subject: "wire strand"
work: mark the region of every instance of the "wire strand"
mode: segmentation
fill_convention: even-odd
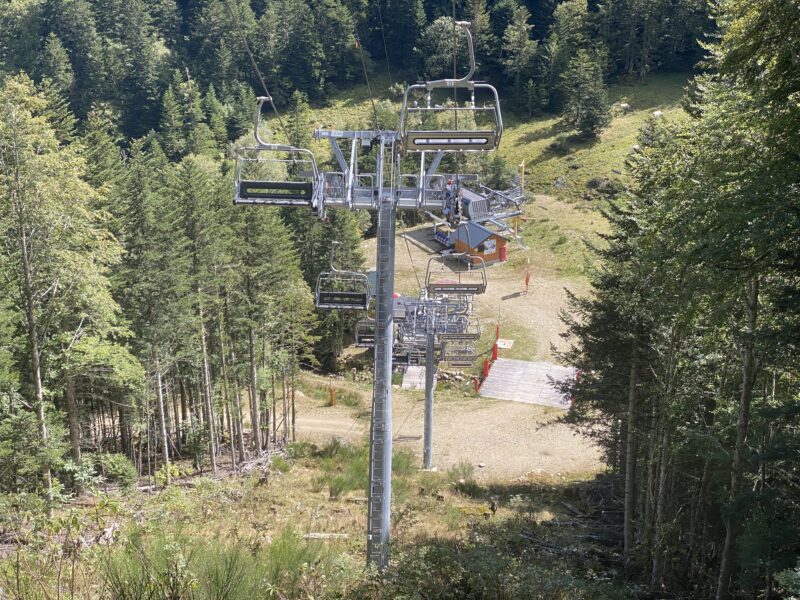
[[[402,237],[405,243],[414,275],[418,286],[421,290],[422,287],[413,258],[410,248],[410,245],[407,236],[407,229],[404,221],[401,221],[403,225]]]
[[[255,71],[279,123],[281,129],[286,138],[288,143],[292,145],[292,141],[285,126],[282,118],[274,102],[272,95],[269,91],[264,77],[256,61],[243,30],[230,5],[229,0],[224,0],[227,11],[239,36],[240,40],[248,55],[251,63]]]
[[[374,116],[376,129],[380,129],[380,127],[377,110],[367,70],[362,45],[356,32],[356,41],[360,54],[361,62],[370,99]]]
[[[380,6],[380,0],[376,4],[379,20],[384,49],[385,56],[385,60],[390,83],[390,87],[394,83],[390,67],[387,44],[386,41],[383,22],[382,17],[382,12]]]

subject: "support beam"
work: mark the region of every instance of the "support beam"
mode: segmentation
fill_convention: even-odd
[[[431,469],[433,465],[432,461],[433,415],[433,404],[435,384],[436,380],[435,351],[435,327],[433,321],[433,317],[429,315],[426,345],[425,397],[424,443],[423,462],[424,469]]]
[[[379,199],[377,243],[377,274],[373,394],[370,436],[370,451],[368,505],[367,556],[368,563],[383,571],[388,563],[388,549],[390,522],[392,456],[392,400],[391,393],[393,326],[394,262],[395,242],[395,206],[391,193],[383,193],[383,175],[386,139],[381,138],[376,170]]]

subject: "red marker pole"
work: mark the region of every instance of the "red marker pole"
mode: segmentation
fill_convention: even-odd
[[[500,325],[498,324],[496,324],[496,334],[495,339],[498,340],[499,340],[500,336]]]
[[[497,343],[495,343],[492,348],[492,361],[496,361],[498,358],[498,347]]]

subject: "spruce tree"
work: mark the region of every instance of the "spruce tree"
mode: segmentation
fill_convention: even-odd
[[[566,96],[566,103],[564,116],[566,123],[576,128],[583,137],[597,137],[600,133],[611,121],[611,116],[606,87],[603,78],[602,70],[597,59],[589,54],[586,50],[580,49],[570,61],[567,71],[562,75],[562,89]]]

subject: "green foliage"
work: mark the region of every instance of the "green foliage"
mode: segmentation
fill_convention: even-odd
[[[279,456],[275,456],[270,463],[278,472],[283,473],[288,473],[292,467],[292,463]]]
[[[80,492],[94,493],[103,481],[103,477],[95,472],[95,468],[94,461],[89,456],[84,456],[80,463],[76,463],[71,460],[65,460],[61,466],[61,470],[68,476],[74,489]]]
[[[41,483],[38,476],[46,466],[58,467],[66,450],[64,427],[61,420],[61,416],[54,413],[48,414],[49,439],[46,447],[35,444],[33,452],[31,441],[39,438],[37,416],[17,403],[11,413],[0,413],[0,491],[12,493],[41,491]]]
[[[324,473],[314,481],[314,485],[318,490],[327,487],[331,499],[338,499],[343,493],[354,491],[364,492],[368,485],[369,452],[366,445],[350,445],[342,443],[338,438],[335,438],[319,451],[319,466]]]
[[[562,74],[562,88],[566,96],[565,121],[578,130],[580,134],[586,137],[596,137],[611,121],[609,103],[601,69],[597,59],[592,57],[587,51],[581,49],[570,59],[568,69]]]
[[[777,574],[776,579],[778,584],[782,586],[787,594],[790,594],[787,600],[796,600],[796,598],[800,597],[800,564],[794,568],[785,570]]]
[[[138,479],[136,468],[125,455],[117,453],[101,453],[96,456],[96,463],[102,477],[110,482],[119,484],[122,490],[126,492],[130,492],[134,489]]]
[[[482,495],[483,490],[477,482],[475,478],[475,468],[473,464],[465,461],[461,461],[447,470],[446,477],[448,484],[456,491],[465,495],[476,497]]]
[[[193,472],[190,468],[184,467],[174,463],[170,463],[169,465],[164,464],[155,472],[155,481],[157,486],[167,486],[167,474],[169,473],[170,480],[172,480],[189,475]]]
[[[526,75],[531,73],[531,66],[537,52],[538,43],[530,38],[532,26],[528,22],[530,18],[530,13],[526,7],[519,5],[514,8],[511,22],[504,33],[503,50],[505,54],[504,65],[506,70],[514,79],[514,96],[518,106],[522,106],[523,94],[523,83],[526,79]]]
[[[142,600],[146,598],[168,598],[172,600],[242,600],[263,597],[303,597],[311,590],[320,586],[329,567],[326,557],[319,546],[306,542],[289,529],[275,537],[268,546],[248,545],[240,541],[228,543],[191,541],[180,535],[159,535],[147,540],[138,532],[133,532],[128,543],[108,555],[101,562],[102,582],[106,593],[121,600]]]
[[[486,526],[473,528],[472,538],[478,543],[452,543],[445,540],[427,540],[398,553],[389,572],[380,577],[374,575],[350,594],[349,598],[387,600],[391,598],[455,600],[465,598],[500,600],[588,599],[592,598],[621,599],[629,597],[623,590],[602,581],[595,571],[571,565],[565,557],[553,558],[541,552],[534,561],[530,559],[524,543],[519,542],[524,523],[513,520],[501,527]]]

